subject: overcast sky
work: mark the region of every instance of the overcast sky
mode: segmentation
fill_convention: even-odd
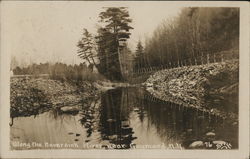
[[[82,29],[84,28],[88,29],[91,33],[96,33],[98,21],[98,14],[103,11],[103,7],[119,6],[128,7],[130,15],[133,20],[131,25],[135,29],[131,31],[132,35],[129,41],[129,45],[133,50],[139,39],[144,41],[145,37],[150,37],[155,29],[163,20],[177,15],[181,8],[166,2],[119,2],[115,2],[67,1],[64,2],[60,1],[42,1],[34,2],[30,1],[14,2],[6,2],[6,0],[2,6],[2,27],[5,51],[7,53],[17,58],[18,62],[23,61],[26,63],[33,62],[37,63],[42,62],[65,62],[69,64],[79,63],[82,60],[77,57],[77,49],[76,44],[81,37]]]

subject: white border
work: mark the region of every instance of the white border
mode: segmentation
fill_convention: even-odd
[[[1,92],[0,96],[1,108],[0,106],[1,130],[0,139],[1,143],[0,152],[0,158],[66,158],[179,158],[219,158],[246,159],[249,155],[249,41],[249,2],[213,2],[209,1],[205,2],[192,1],[174,2],[157,1],[152,2],[148,1],[140,3],[161,3],[164,5],[177,5],[185,7],[193,6],[202,7],[240,7],[240,66],[239,103],[239,149],[237,150],[165,150],[95,150],[34,150],[12,151],[9,150],[9,103],[10,96],[9,95],[10,90],[9,85],[9,79],[10,55],[4,54],[5,47],[11,43],[5,40],[6,36],[8,36],[3,27],[2,22],[6,20],[4,16],[4,3],[15,3],[13,2],[1,1],[1,41],[0,72],[0,88]],[[111,4],[135,3],[132,1],[111,1],[101,2],[106,5]]]

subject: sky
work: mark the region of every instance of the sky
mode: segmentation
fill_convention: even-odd
[[[96,34],[98,22],[98,16],[101,11],[105,11],[103,7],[128,7],[129,13],[133,21],[130,25],[134,28],[131,32],[131,37],[128,42],[133,51],[135,48],[136,44],[139,40],[144,41],[146,37],[150,37],[158,25],[164,20],[177,15],[180,11],[182,7],[165,2],[151,2],[147,1],[141,2],[122,1],[118,2],[106,1],[107,2],[95,1],[43,1],[24,1],[20,2],[9,1],[11,2],[4,1],[1,7],[2,37],[4,49],[5,53],[9,54],[16,59],[19,64],[23,64],[51,62],[63,62],[69,64],[79,64],[82,60],[77,55],[77,49],[76,45],[81,36],[84,27],[92,33]]]

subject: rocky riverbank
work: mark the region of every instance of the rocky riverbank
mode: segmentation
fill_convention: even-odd
[[[83,81],[77,84],[68,83],[41,77],[36,78],[32,77],[25,76],[23,77],[12,77],[10,81],[10,102],[11,110],[10,108],[11,117],[26,116],[34,115],[39,114],[52,108],[58,107],[62,107],[62,110],[66,109],[65,107],[69,108],[78,104],[84,100],[91,97],[97,96],[100,90],[96,88],[95,84],[85,81]]]
[[[151,94],[158,98],[162,100],[166,100],[174,98],[178,100],[178,103],[187,105],[191,107],[195,107],[198,109],[202,109],[207,110],[213,113],[219,114],[225,117],[229,116],[233,119],[237,119],[238,109],[238,87],[239,83],[238,79],[239,69],[239,64],[238,60],[233,60],[224,62],[217,63],[213,63],[205,65],[191,66],[159,71],[149,77],[145,83],[143,84]]]

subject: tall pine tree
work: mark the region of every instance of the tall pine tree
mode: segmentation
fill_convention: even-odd
[[[104,28],[99,28],[98,33],[97,40],[98,38],[98,55],[100,59],[100,61],[99,68],[104,75],[108,78],[112,80],[123,80],[121,69],[120,53],[121,49],[123,49],[125,45],[124,44],[130,36],[131,33],[129,31],[133,28],[128,24],[132,22],[132,21],[129,17],[129,13],[125,7],[109,7],[103,12],[99,13],[100,22],[104,24]]]

